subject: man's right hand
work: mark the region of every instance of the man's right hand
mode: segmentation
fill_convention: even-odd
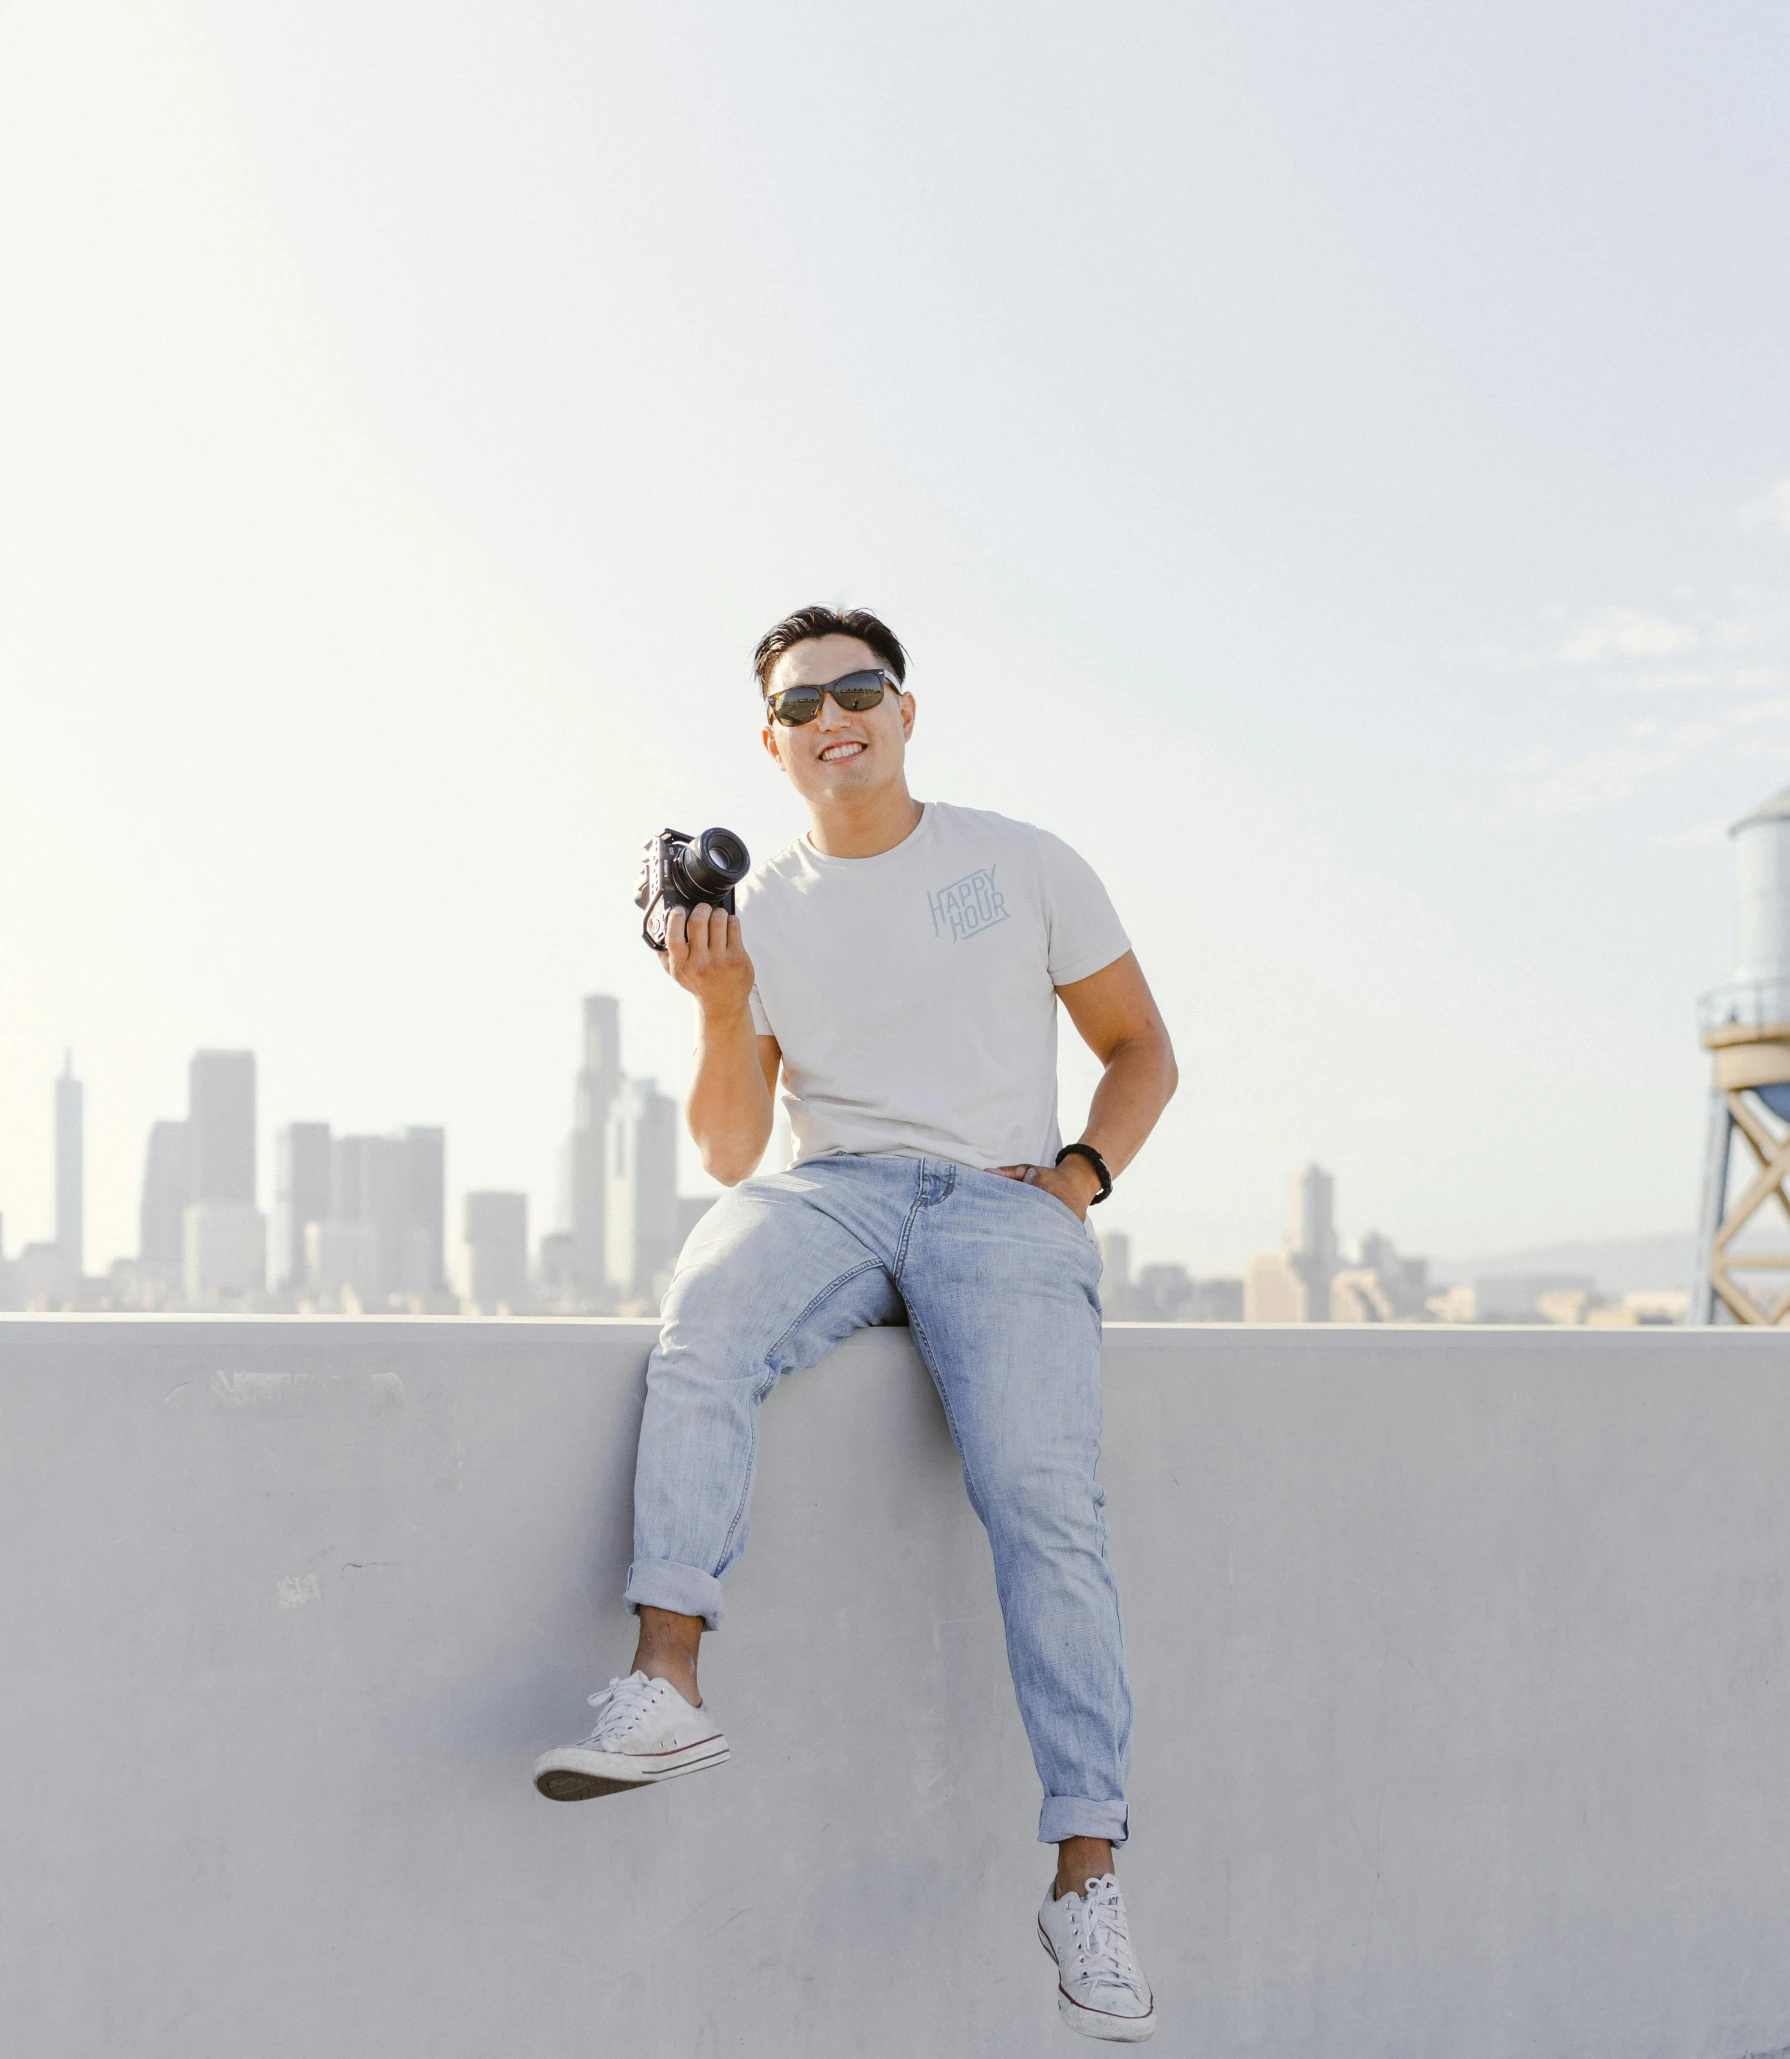
[[[705,904],[689,911],[671,910],[667,921],[665,962],[668,972],[697,1002],[696,1062],[686,1113],[705,1171],[730,1187],[751,1176],[761,1160],[773,1127],[773,1087],[781,1057],[774,1037],[757,1035],[748,1003],[756,975],[743,943],[740,919]]]
[[[720,1021],[746,1011],[756,975],[744,946],[740,917],[703,903],[691,910],[673,909],[667,918],[665,965],[671,977],[695,998],[705,1018]]]

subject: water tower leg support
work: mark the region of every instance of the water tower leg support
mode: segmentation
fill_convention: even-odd
[[[1738,1132],[1757,1162],[1758,1170],[1730,1203],[1723,1198],[1718,1226],[1710,1244],[1707,1265],[1708,1285],[1739,1323],[1775,1327],[1790,1317],[1790,1288],[1780,1293],[1769,1306],[1747,1291],[1734,1274],[1741,1271],[1780,1273],[1790,1270],[1790,1248],[1733,1250],[1733,1241],[1763,1207],[1772,1207],[1790,1228],[1790,1197],[1784,1184],[1790,1179],[1790,1130],[1775,1131],[1744,1091],[1730,1091],[1725,1095],[1730,1133]]]
[[[1688,1326],[1710,1326],[1718,1320],[1719,1299],[1712,1273],[1712,1262],[1725,1208],[1733,1130],[1727,1094],[1717,1088],[1710,1095],[1706,1134],[1695,1269],[1686,1318]]]

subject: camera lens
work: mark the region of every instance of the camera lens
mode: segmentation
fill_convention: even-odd
[[[743,841],[733,833],[721,828],[711,828],[685,847],[680,855],[682,872],[690,887],[701,895],[722,895],[739,883],[750,869],[750,859]]]

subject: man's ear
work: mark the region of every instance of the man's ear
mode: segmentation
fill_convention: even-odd
[[[787,775],[787,768],[780,755],[774,726],[768,723],[762,732],[761,740],[766,751],[779,771]]]
[[[904,741],[911,740],[914,725],[915,705],[912,695],[904,691],[900,703],[901,707]]]

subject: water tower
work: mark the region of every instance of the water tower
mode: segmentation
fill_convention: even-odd
[[[1732,982],[1703,996],[1699,1004],[1700,1041],[1712,1055],[1713,1073],[1691,1322],[1776,1325],[1790,1317],[1790,1059],[1790,787],[1786,787],[1734,826],[1730,833],[1735,852],[1735,952]],[[1737,1137],[1745,1150],[1738,1168],[1733,1164]]]

